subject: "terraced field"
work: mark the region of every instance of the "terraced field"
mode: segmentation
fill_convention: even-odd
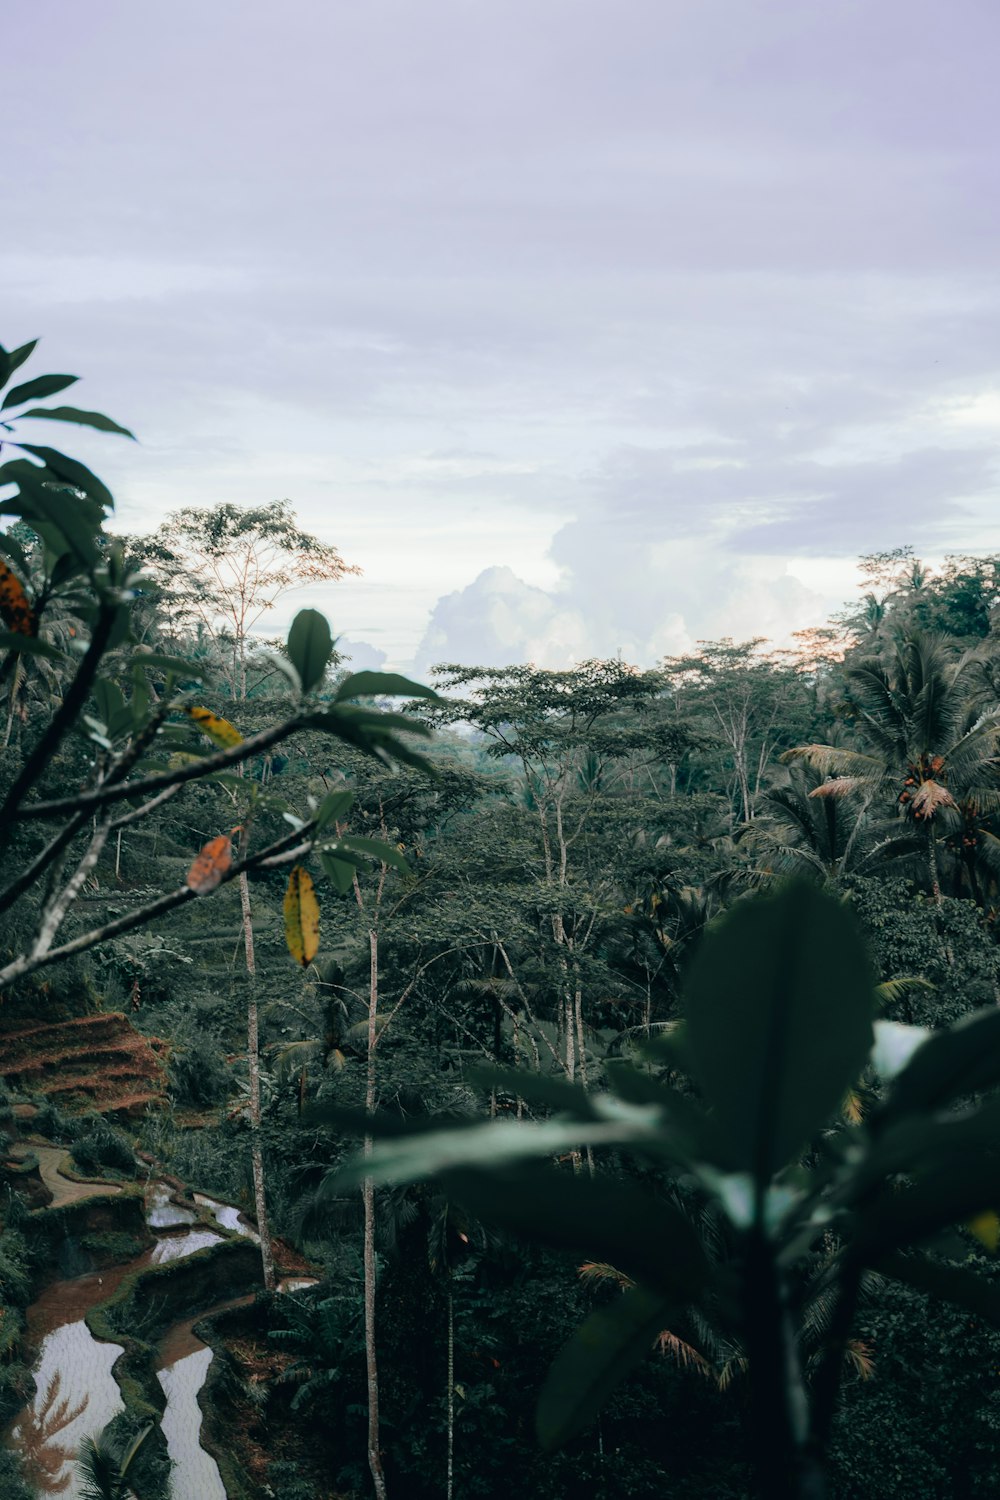
[[[168,1045],[157,1038],[147,1038],[136,1031],[122,1013],[111,1012],[82,1017],[49,1025],[33,1026],[0,1034],[0,1075],[14,1089],[44,1094],[61,1108],[71,1112],[94,1110],[118,1118],[139,1117],[149,1105],[163,1100],[165,1092],[164,1056]]]

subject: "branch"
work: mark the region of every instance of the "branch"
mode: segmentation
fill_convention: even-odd
[[[236,745],[170,771],[157,774],[133,783],[106,785],[66,798],[34,804],[21,810],[19,816],[22,820],[54,817],[84,809],[91,809],[115,801],[141,796],[203,777],[236,766],[308,725],[314,714],[303,713],[281,724],[260,732]]]
[[[87,877],[96,865],[109,835],[109,824],[105,822],[97,827],[75,871],[60,893],[50,901],[43,913],[37,936],[30,955],[31,960],[42,958],[50,950],[59,929],[82,888]]]
[[[24,797],[42,773],[84,705],[109,641],[119,606],[102,603],[91,640],[83,659],[57,711],[32,751],[0,810],[0,830],[13,822]],[[79,797],[64,801],[63,810],[75,812],[82,806]]]
[[[186,884],[126,916],[105,924],[39,956],[26,954],[14,960],[0,971],[0,986],[4,986],[41,968],[88,950],[108,940],[140,927],[197,897],[196,892]],[[220,886],[256,868],[270,868],[297,859],[311,846],[300,839],[304,829],[299,829],[277,841],[258,853],[233,864],[220,880]]]

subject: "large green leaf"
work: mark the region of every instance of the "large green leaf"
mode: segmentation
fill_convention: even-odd
[[[341,853],[347,855],[356,854],[365,855],[382,863],[396,868],[404,873],[411,873],[401,849],[384,841],[360,836],[345,836],[327,847],[327,851],[335,856]]]
[[[340,789],[329,792],[320,802],[315,815],[315,825],[317,834],[322,832],[329,824],[339,818],[350,809],[354,802],[355,798],[353,791]]]
[[[483,1065],[470,1068],[469,1080],[485,1088],[498,1088],[531,1104],[535,1104],[569,1115],[573,1118],[589,1120],[598,1118],[589,1094],[582,1085],[527,1070]]]
[[[935,1107],[955,1098],[981,1091],[1000,1083],[1000,1010],[992,1008],[963,1019],[946,1029],[933,1034],[914,1052],[911,1060],[896,1079],[885,1109],[886,1114],[893,1116]]]
[[[0,345],[0,389],[11,376],[30,356],[36,347],[39,340],[35,339],[12,351],[8,351]]]
[[[879,1273],[903,1282],[938,1299],[948,1301],[1000,1326],[1000,1285],[965,1269],[931,1260],[924,1255],[896,1253],[886,1257],[877,1266]]]
[[[556,1119],[540,1122],[500,1121],[472,1124],[461,1130],[432,1130],[377,1146],[372,1157],[357,1159],[346,1167],[338,1179],[341,1185],[354,1183],[369,1175],[379,1182],[402,1184],[441,1172],[463,1168],[497,1168],[511,1162],[562,1154],[586,1146],[623,1146],[654,1143],[658,1133],[656,1117],[647,1111],[633,1111],[618,1118],[583,1121]]]
[[[58,421],[87,426],[102,431],[122,435],[134,440],[134,433],[120,425],[101,413],[63,406],[55,408],[34,408],[18,414],[20,418],[33,418]]]
[[[114,510],[114,500],[110,491],[103,483],[86,465],[63,454],[57,450],[42,445],[18,444],[21,449],[39,458],[55,478],[70,484],[92,498],[106,509]]]
[[[911,1185],[898,1190],[889,1189],[859,1213],[851,1252],[862,1262],[876,1266],[887,1250],[918,1244],[939,1230],[967,1221],[978,1214],[997,1207],[1000,1199],[1000,1154],[993,1151],[974,1153],[931,1172]]]
[[[321,866],[324,873],[331,882],[339,895],[346,895],[353,888],[357,865],[344,858],[339,858],[327,851],[321,851],[319,857]]]
[[[767,1182],[778,1169],[793,1161],[838,1105],[866,1062],[873,1040],[874,993],[867,958],[854,922],[840,903],[809,885],[797,885],[768,896],[742,901],[707,932],[688,976],[686,1045],[692,1070],[716,1119],[730,1165],[750,1171],[759,1183]]]
[[[395,696],[420,697],[437,700],[438,695],[433,689],[398,674],[373,671],[361,671],[347,677],[337,691],[334,701],[339,702],[362,696],[377,696],[384,697]]]
[[[50,643],[39,638],[4,630],[0,632],[0,652],[14,651],[40,657],[57,662],[65,662],[66,654]]]
[[[309,692],[323,680],[333,647],[333,642],[328,622],[322,614],[312,609],[305,609],[298,612],[291,625],[287,642],[288,655],[299,676],[303,692]]]
[[[18,497],[3,502],[5,510],[22,516],[57,553],[68,549],[86,569],[92,567],[98,559],[97,539],[104,517],[103,508],[63,486],[37,478],[42,471],[24,460],[22,470],[19,463],[6,466],[7,470],[17,469]]]
[[[562,1445],[588,1425],[615,1388],[649,1352],[657,1336],[678,1313],[678,1303],[637,1286],[593,1312],[556,1356],[541,1393],[536,1416],[536,1429],[541,1446],[549,1451]]]
[[[78,376],[63,374],[53,374],[37,377],[11,389],[0,406],[1,411],[29,400],[46,398],[67,388],[78,380]]]
[[[531,1163],[498,1170],[460,1170],[444,1175],[445,1187],[479,1218],[538,1243],[579,1251],[595,1260],[609,1263],[627,1276],[661,1292],[688,1300],[698,1293],[708,1277],[708,1263],[696,1233],[688,1220],[671,1203],[631,1184],[602,1175],[590,1176]]]

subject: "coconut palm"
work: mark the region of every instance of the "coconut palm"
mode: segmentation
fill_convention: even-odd
[[[899,814],[923,840],[927,872],[936,904],[942,900],[939,866],[938,832],[955,830],[967,815],[976,819],[1000,809],[1000,705],[986,706],[974,684],[975,655],[968,653],[957,659],[943,638],[915,631],[896,640],[889,657],[868,657],[847,668],[846,714],[863,749],[814,744],[797,747],[783,755],[783,761],[805,763],[828,777],[808,795],[815,798],[893,795]]]
[[[834,883],[864,862],[866,854],[865,834],[871,826],[872,790],[858,787],[853,795],[819,796],[828,779],[824,771],[811,764],[791,764],[765,793],[757,818],[739,833],[739,850],[751,858],[750,878],[753,885],[773,877],[799,877]]]
[[[133,1500],[134,1492],[128,1484],[128,1473],[141,1447],[153,1429],[153,1424],[149,1423],[126,1444],[112,1438],[107,1426],[94,1438],[87,1437],[82,1442],[77,1460],[82,1500]]]

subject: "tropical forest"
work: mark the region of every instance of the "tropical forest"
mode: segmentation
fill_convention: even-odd
[[[81,429],[121,445],[133,434],[101,412],[63,403],[75,376],[48,373],[34,343],[0,352],[0,1495],[94,1500],[626,1500],[986,1500],[1000,1474],[1000,556],[956,556],[929,568],[910,545],[860,559],[860,588],[837,616],[779,646],[764,638],[708,640],[645,669],[617,656],[564,669],[442,661],[425,680],[351,666],[337,639],[351,624],[305,604],[280,637],[267,632],[278,599],[348,574],[352,560],[301,527],[293,502],[176,506],[158,529],[132,536],[119,528],[109,487],[73,453]]]

